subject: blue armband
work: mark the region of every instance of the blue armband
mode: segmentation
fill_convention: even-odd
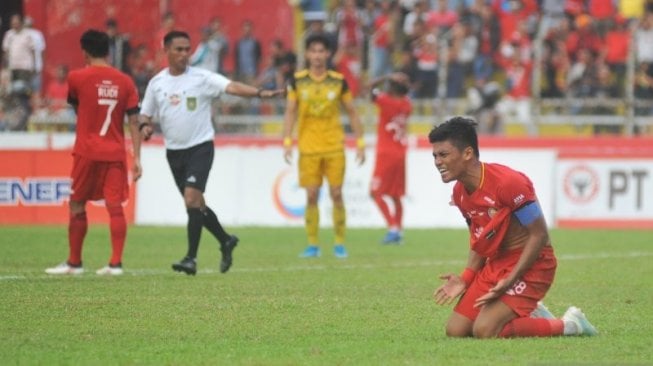
[[[521,224],[524,226],[528,225],[535,221],[538,218],[542,216],[542,211],[537,201],[533,201],[526,204],[514,212],[514,214]]]

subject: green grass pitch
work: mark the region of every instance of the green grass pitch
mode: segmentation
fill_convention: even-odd
[[[4,365],[434,365],[594,365],[653,364],[653,235],[648,231],[552,230],[552,237],[559,263],[556,280],[544,303],[558,315],[571,305],[579,306],[599,330],[600,336],[497,340],[447,339],[443,328],[452,308],[435,305],[431,293],[440,284],[437,275],[464,268],[468,235],[462,230],[407,230],[405,246],[382,246],[377,243],[384,233],[382,229],[349,229],[348,236],[349,259],[333,259],[330,245],[324,245],[321,259],[298,259],[305,238],[303,228],[234,228],[241,241],[234,254],[234,265],[227,275],[218,272],[219,251],[205,230],[200,248],[197,277],[174,273],[169,266],[185,254],[185,228],[175,227],[130,227],[124,257],[125,276],[109,278],[96,276],[94,271],[106,264],[109,254],[108,227],[91,225],[84,248],[84,263],[87,273],[77,277],[50,277],[42,270],[65,260],[68,251],[65,226],[1,226],[0,231],[0,363]],[[331,229],[320,230],[324,242],[330,242]]]

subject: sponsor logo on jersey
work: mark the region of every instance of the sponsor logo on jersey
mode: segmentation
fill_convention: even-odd
[[[177,94],[172,94],[168,97],[169,103],[173,106],[177,106],[181,101],[181,99],[179,95]]]

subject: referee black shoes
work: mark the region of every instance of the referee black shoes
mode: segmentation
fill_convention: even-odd
[[[189,275],[195,275],[197,271],[196,266],[196,262],[194,258],[186,257],[184,257],[180,262],[172,264],[172,268],[174,271],[187,273],[185,274]]]
[[[237,245],[239,241],[239,238],[232,234],[229,239],[223,244],[221,244],[220,250],[222,254],[222,257],[220,265],[220,272],[225,273],[229,270],[232,264],[232,253],[234,249]]]

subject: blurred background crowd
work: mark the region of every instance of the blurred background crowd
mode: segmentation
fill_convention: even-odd
[[[302,39],[313,33],[325,33],[333,43],[331,67],[343,74],[362,109],[369,108],[367,83],[372,79],[396,71],[404,72],[411,80],[410,96],[415,100],[416,115],[434,121],[433,117],[469,113],[480,119],[483,133],[506,134],[506,125],[515,124],[528,131],[536,124],[565,117],[565,121],[588,121],[593,133],[648,133],[653,106],[653,0],[290,0],[290,4],[299,18]],[[74,121],[74,115],[66,103],[66,76],[71,65],[64,63],[49,66],[43,56],[44,48],[62,45],[47,45],[44,36],[29,16],[11,15],[2,40],[3,59],[0,84],[0,130],[37,129],[38,122],[47,120]],[[290,43],[282,38],[263,43],[261,31],[253,20],[242,20],[237,38],[227,35],[223,28],[224,13],[199,26],[200,39],[193,39],[192,65],[221,73],[233,79],[271,89],[284,87],[295,70],[304,66],[301,38]],[[162,45],[163,34],[179,27],[175,12],[165,12],[161,17],[159,29],[151,34],[151,42],[134,43],[129,34],[120,30],[120,18],[111,17],[104,20],[104,29],[111,37],[110,63],[132,76],[142,95],[150,78],[166,65]],[[251,103],[228,98],[215,106],[221,116],[233,116],[232,121],[247,121],[237,116],[278,116],[283,113],[283,101],[269,104]],[[256,6],[256,0],[243,1],[242,6]],[[78,52],[76,44],[67,46],[71,52]],[[74,123],[66,123],[64,128],[73,129]],[[578,120],[573,116],[588,116]]]

